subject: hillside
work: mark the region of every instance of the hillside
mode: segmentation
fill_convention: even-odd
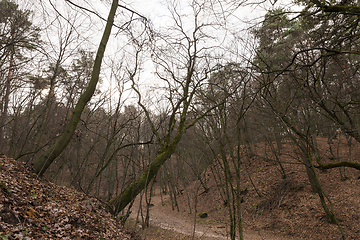
[[[284,143],[282,153],[279,157],[286,173],[286,179],[282,179],[278,165],[271,154],[264,156],[264,144],[257,144],[253,150],[257,153],[248,164],[244,162],[241,180],[241,189],[243,189],[243,202],[241,206],[245,232],[249,239],[324,240],[337,240],[342,238],[337,225],[328,223],[318,195],[311,192],[304,165],[300,163],[296,153],[290,143]],[[204,191],[199,181],[194,182],[178,195],[176,201],[180,211],[173,210],[174,205],[169,197],[163,195],[160,203],[160,188],[156,188],[152,201],[154,205],[150,210],[152,220],[150,224],[161,226],[170,226],[174,230],[180,231],[188,235],[192,235],[192,229],[187,229],[183,227],[196,222],[196,226],[199,232],[216,233],[222,235],[224,240],[228,237],[229,227],[229,211],[220,192],[224,190],[224,185],[214,178],[213,171],[209,169],[204,175],[203,179],[209,191]],[[347,240],[355,240],[360,239],[360,172],[355,169],[341,169],[343,175],[346,179],[341,179],[339,168],[323,171],[317,170],[318,176],[325,192],[334,205],[334,211]],[[326,139],[318,139],[318,146],[325,163],[333,161],[327,147]],[[338,155],[340,159],[346,159],[350,154],[343,138],[342,141],[334,140],[334,146],[338,146]],[[351,150],[351,161],[359,162],[360,146],[356,143]],[[139,234],[148,239],[163,239],[164,231],[160,231],[159,238],[147,238],[150,230],[141,230]],[[171,219],[182,219],[182,222],[170,225]],[[198,217],[201,212],[207,212],[209,217],[203,218]],[[220,167],[218,163],[214,163],[212,168]],[[256,193],[254,186],[256,187],[261,196]],[[216,239],[203,237],[200,239]],[[192,214],[189,210],[190,205],[192,209]],[[248,167],[247,172],[244,166]],[[196,214],[193,213],[196,207]]]
[[[130,233],[125,232],[119,224],[106,212],[103,204],[97,200],[67,187],[61,187],[42,179],[33,174],[28,166],[0,154],[0,239],[65,239],[115,239],[120,240],[134,239]]]
[[[196,223],[197,239],[227,239],[229,226],[228,209],[221,194],[223,187],[210,169],[203,174],[203,181],[208,189],[205,193],[199,181],[195,181],[177,195],[176,202],[179,208],[173,208],[172,200],[168,195],[164,195],[160,187],[156,185],[150,210],[150,228],[140,228],[140,224],[130,220],[127,228],[131,231],[124,230],[105,210],[104,204],[93,198],[66,187],[61,187],[37,177],[27,165],[1,155],[0,162],[0,238],[7,239],[141,239],[191,239],[194,223]],[[246,239],[289,239],[336,240],[342,238],[337,226],[327,222],[317,194],[312,193],[304,168],[290,144],[285,143],[279,159],[282,163],[287,176],[283,180],[276,162],[271,154],[264,155],[264,144],[257,144],[253,149],[257,154],[242,168],[241,185],[243,199],[242,210]],[[334,210],[347,240],[360,239],[360,174],[358,170],[348,168],[341,173],[347,177],[341,181],[339,168],[317,172],[324,190],[334,206]],[[326,149],[325,140],[319,139],[318,144],[324,163],[333,161]],[[338,148],[338,156],[343,159],[348,155],[347,146],[339,141]],[[351,161],[359,161],[360,147],[357,143],[351,150]],[[134,204],[132,217],[136,219],[138,203]],[[209,213],[207,218],[198,217],[201,212]],[[214,162],[211,168],[216,169],[219,163]],[[132,233],[134,228],[138,231],[137,236]],[[189,207],[193,210],[190,214]]]

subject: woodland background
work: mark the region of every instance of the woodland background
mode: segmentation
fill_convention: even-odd
[[[35,164],[35,172],[58,184],[69,186],[108,202],[110,211],[117,216],[142,190],[155,183],[176,202],[176,196],[195,180],[199,180],[206,193],[206,177],[210,174],[218,181],[219,189],[229,210],[231,239],[241,234],[241,212],[242,196],[247,189],[258,190],[254,183],[244,187],[240,178],[251,178],[250,167],[254,158],[260,155],[256,146],[262,143],[264,167],[270,161],[278,168],[278,179],[286,179],[289,173],[280,157],[288,153],[283,146],[290,144],[295,154],[291,156],[306,174],[310,190],[317,195],[328,221],[341,227],[333,209],[333,203],[324,190],[318,176],[320,170],[338,168],[341,176],[339,181],[347,179],[345,168],[360,169],[359,159],[351,152],[360,143],[359,126],[360,103],[359,60],[359,20],[360,8],[356,1],[295,1],[291,3],[232,1],[167,1],[168,13],[165,24],[158,26],[129,3],[104,1],[97,3],[77,1],[34,1],[30,2],[1,0],[0,8],[0,152],[19,161]],[[246,21],[240,18],[244,11],[260,8],[266,10],[264,16]],[[47,162],[49,152],[67,134],[69,141],[51,162]],[[98,45],[98,35],[106,29],[105,24],[113,29],[108,43]],[[103,11],[112,5],[118,7],[112,23]],[[88,102],[82,100],[97,73],[97,81]],[[340,154],[335,143],[340,136],[346,144],[346,154]],[[104,58],[99,60],[100,47],[107,47]],[[326,149],[319,149],[319,141],[325,142]],[[84,104],[83,110],[77,112],[76,105]],[[72,118],[77,114],[79,119],[73,123]]]

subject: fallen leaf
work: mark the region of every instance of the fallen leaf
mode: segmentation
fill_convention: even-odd
[[[31,218],[33,218],[35,216],[36,212],[34,208],[31,207],[30,206],[26,212],[27,215]]]

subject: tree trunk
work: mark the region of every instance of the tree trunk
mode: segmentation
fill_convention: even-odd
[[[152,161],[143,174],[138,178],[131,183],[127,188],[123,190],[123,192],[109,201],[108,204],[113,207],[112,212],[115,215],[122,211],[129,203],[133,201],[138,194],[144,189],[145,189],[154,177],[161,167],[171,156],[175,152],[176,147],[180,140],[183,133],[183,131],[180,131],[170,145],[164,147],[158,154],[154,161]]]
[[[83,110],[95,92],[97,83],[98,83],[101,66],[102,61],[104,54],[109,38],[114,20],[115,13],[118,6],[118,0],[113,0],[111,8],[108,17],[106,26],[100,43],[98,49],[93,68],[91,79],[87,88],[85,92],[81,96],[75,108],[72,116],[64,131],[56,143],[52,146],[41,156],[34,162],[34,172],[41,176],[42,176],[55,159],[59,156],[66,147],[70,141],[73,135],[81,116]]]
[[[7,119],[8,111],[9,99],[11,87],[11,80],[13,71],[14,61],[14,57],[15,53],[14,50],[14,46],[10,46],[12,47],[10,55],[9,68],[9,69],[6,81],[6,87],[2,111],[1,113],[0,124],[0,151],[4,151],[5,153],[4,136],[4,130]],[[12,30],[12,37],[14,38],[14,34],[13,31],[15,30]]]
[[[306,171],[311,188],[311,190],[313,193],[317,193],[317,188],[315,183],[314,176],[312,170],[312,164],[309,159],[311,158],[310,155],[311,154],[303,142],[300,139],[300,141],[298,144],[298,145],[300,149],[300,155],[302,155],[302,159],[304,166],[305,164]]]

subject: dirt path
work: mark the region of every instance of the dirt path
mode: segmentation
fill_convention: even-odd
[[[152,204],[155,205],[150,208],[150,224],[155,225],[163,229],[169,230],[180,233],[185,235],[192,236],[194,229],[194,222],[191,217],[173,210],[169,202],[169,196],[163,196],[161,201],[161,194],[155,194],[152,198]],[[229,239],[227,231],[225,225],[213,224],[196,224],[195,229],[195,237],[205,240],[217,239],[222,240]],[[244,238],[247,240],[294,240],[299,238],[287,238],[279,236],[273,236],[268,233],[259,233],[255,232],[245,231]],[[137,213],[137,209],[139,209],[140,202],[138,198],[134,204],[133,209],[134,209],[131,215],[132,218],[136,219]]]

